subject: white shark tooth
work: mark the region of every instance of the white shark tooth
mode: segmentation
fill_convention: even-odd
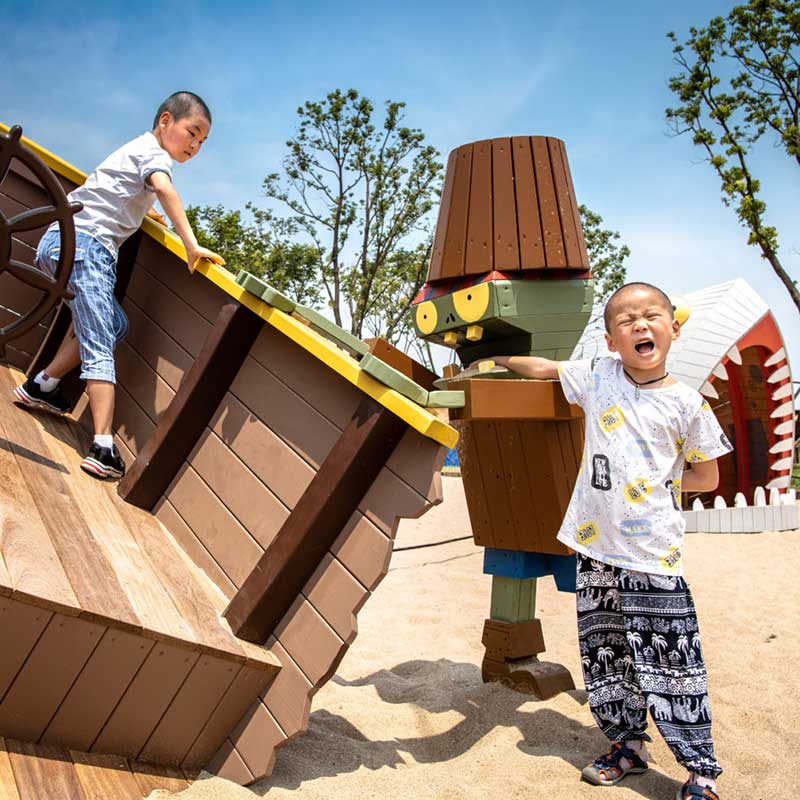
[[[730,360],[738,365],[742,365],[742,360],[741,355],[735,344],[728,350],[726,354]]]
[[[792,395],[793,391],[792,383],[788,382],[780,387],[772,394],[772,400],[778,400],[783,399]]]
[[[779,460],[770,465],[770,469],[774,471],[781,471],[791,469],[793,461],[793,459],[791,456]]]
[[[774,428],[773,433],[777,436],[783,436],[787,434],[794,434],[794,421],[791,419],[780,423]]]
[[[782,367],[779,368],[770,374],[767,379],[767,382],[771,384],[776,383],[786,378],[790,378],[790,369],[788,363]]]
[[[785,349],[782,347],[778,350],[764,362],[764,367],[770,367],[775,365],[786,359]]]
[[[728,375],[726,369],[723,364],[720,361],[713,369],[711,373],[721,380],[728,380]]]
[[[790,400],[775,409],[770,415],[771,418],[775,419],[791,415],[794,411],[794,405],[793,400]]]
[[[718,399],[719,395],[710,382],[706,381],[700,388],[700,393],[705,396],[714,399]]]
[[[792,438],[788,438],[783,440],[779,441],[770,448],[769,451],[770,454],[775,454],[787,452],[791,452],[794,446],[794,442]]]

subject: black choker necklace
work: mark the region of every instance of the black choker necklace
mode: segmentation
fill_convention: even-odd
[[[669,376],[669,372],[665,372],[665,374],[658,378],[647,381],[641,382],[636,381],[623,366],[623,371],[626,377],[636,386],[635,393],[635,397],[637,400],[640,396],[640,387],[645,386],[665,380]]]

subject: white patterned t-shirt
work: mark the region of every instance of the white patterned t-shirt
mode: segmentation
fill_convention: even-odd
[[[680,509],[681,481],[685,463],[712,460],[733,450],[707,402],[697,391],[679,382],[662,388],[638,390],[624,377],[622,362],[614,358],[598,359],[560,362],[558,370],[565,397],[570,403],[582,406],[585,416],[585,439],[583,457],[572,497],[557,538],[570,548],[599,561],[632,570],[665,575],[683,575],[682,542],[686,524]]]

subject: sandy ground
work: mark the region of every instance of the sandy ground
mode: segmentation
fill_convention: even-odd
[[[632,776],[613,789],[593,787],[579,781],[580,769],[606,748],[606,741],[592,722],[582,685],[577,647],[573,595],[556,592],[552,579],[540,579],[537,606],[544,628],[547,651],[541,658],[568,666],[579,689],[542,703],[498,685],[483,685],[480,675],[482,625],[489,609],[490,578],[482,574],[482,550],[468,541],[395,554],[388,575],[359,615],[359,634],[332,681],[315,697],[308,733],[280,750],[272,778],[245,789],[215,778],[200,781],[181,794],[153,793],[152,800],[251,800],[255,797],[360,800],[368,798],[556,798],[672,798],[685,776],[654,729],[653,768],[643,776]],[[695,534],[687,536],[687,573],[698,608],[705,655],[708,662],[717,754],[726,771],[719,784],[722,800],[795,797],[800,701],[799,639],[800,575],[800,531],[743,535]],[[460,478],[444,478],[445,501],[420,520],[403,522],[396,547],[444,539],[470,532]]]

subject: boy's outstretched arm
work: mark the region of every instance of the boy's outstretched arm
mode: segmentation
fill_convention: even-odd
[[[490,360],[501,366],[503,366],[524,377],[545,380],[558,379],[558,362],[545,358],[533,356],[493,356]],[[481,359],[470,366],[475,366],[486,359]]]
[[[220,255],[199,245],[186,215],[181,199],[170,178],[164,172],[155,172],[149,176],[148,180],[152,186],[164,211],[174,226],[185,247],[187,254],[187,264],[190,272],[194,272],[197,260],[204,257],[219,265],[224,265],[225,261]]]
[[[719,480],[719,472],[716,459],[691,463],[691,469],[684,470],[681,487],[681,491],[686,493],[707,492],[713,491],[717,488]]]

